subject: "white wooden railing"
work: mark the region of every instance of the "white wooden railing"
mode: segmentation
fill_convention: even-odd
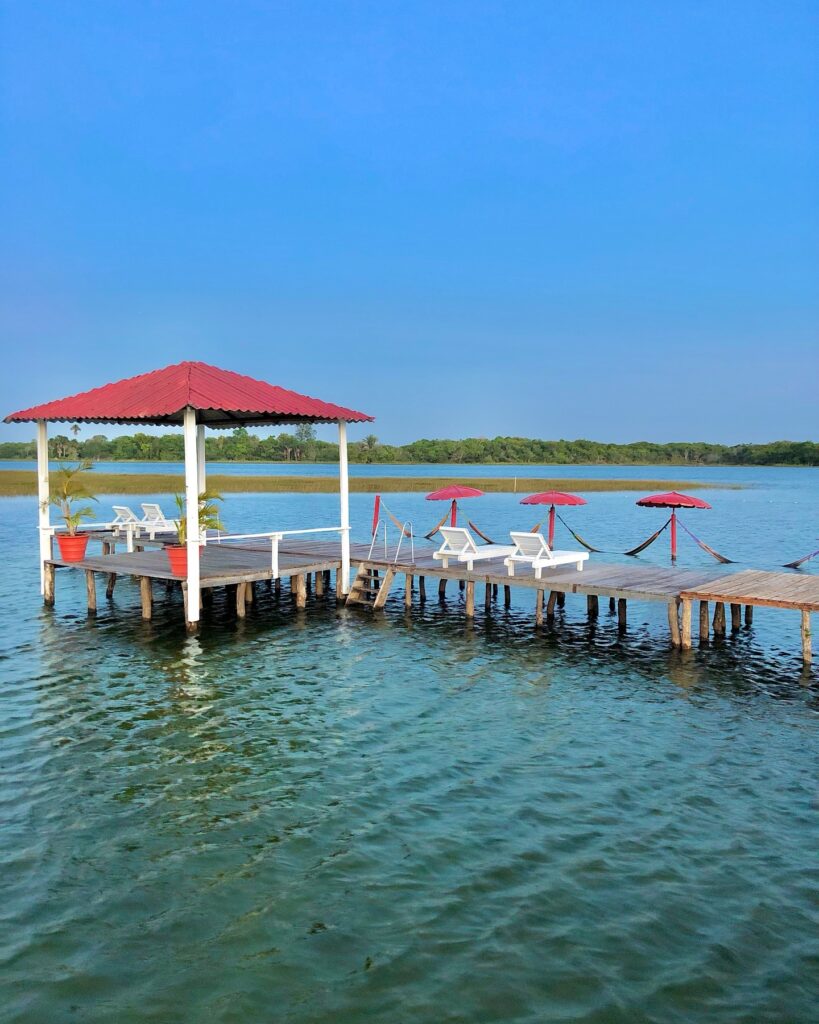
[[[208,543],[220,545],[224,542],[269,539],[271,543],[271,564],[272,578],[278,579],[280,575],[279,568],[279,544],[285,538],[300,535],[323,533],[337,533],[341,536],[349,531],[350,527],[332,526],[292,530],[272,531],[248,534],[218,534],[212,537],[205,537],[202,542],[205,547]]]

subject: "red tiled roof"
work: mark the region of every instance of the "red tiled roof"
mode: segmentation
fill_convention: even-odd
[[[200,362],[186,361],[72,396],[22,410],[5,416],[5,422],[24,422],[37,420],[150,424],[154,425],[181,424],[184,410],[188,405],[199,411],[198,421],[210,426],[223,427],[300,422],[373,421],[371,416]]]

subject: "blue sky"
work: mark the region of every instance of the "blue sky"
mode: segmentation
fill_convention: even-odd
[[[686,439],[732,442],[817,437],[819,173],[816,45],[819,9],[814,3],[608,2],[465,3],[155,2],[0,2],[0,128],[2,413],[186,358],[198,358],[373,413],[380,438],[397,443],[418,437],[511,434],[620,441]],[[0,440],[27,437],[31,428],[2,426]]]

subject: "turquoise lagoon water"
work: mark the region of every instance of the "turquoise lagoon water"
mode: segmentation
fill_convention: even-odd
[[[684,654],[668,650],[663,608],[633,604],[624,637],[606,611],[590,626],[581,600],[569,597],[553,628],[533,629],[531,593],[514,592],[513,607],[466,625],[458,592],[405,615],[398,594],[379,619],[313,597],[303,614],[263,592],[242,624],[218,598],[195,639],[183,636],[179,596],[159,594],[153,622],[140,622],[138,589],[125,579],[95,619],[87,619],[81,574],[58,573],[56,610],[43,610],[37,590],[33,499],[0,501],[2,710],[0,739],[0,1020],[11,1022],[495,1022],[808,1022],[816,1019],[819,960],[817,941],[817,671],[802,671],[796,614],[758,609],[753,629]],[[744,490],[702,492],[716,507],[684,520],[713,545],[747,564],[770,568],[818,547],[816,470],[722,470],[712,480],[743,478]],[[231,495],[224,512],[231,528],[254,529],[332,523],[337,516],[333,495]],[[613,552],[637,542],[664,521],[662,513],[634,508],[635,494],[604,493],[570,515],[579,532]],[[467,505],[473,520],[492,534],[530,523],[511,495],[491,495]],[[420,495],[393,494],[389,507],[426,530],[440,511]],[[354,534],[366,537],[372,498],[353,495]],[[710,565],[707,556],[681,535],[681,564]],[[666,563],[665,535],[642,560]]]

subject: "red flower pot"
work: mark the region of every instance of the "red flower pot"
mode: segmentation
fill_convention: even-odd
[[[80,562],[85,558],[86,550],[88,544],[89,538],[87,534],[79,534],[73,535],[57,533],[57,539],[61,560],[65,562]]]
[[[171,572],[176,576],[187,577],[188,573],[188,568],[187,547],[183,545],[166,545],[165,549],[170,565]]]

